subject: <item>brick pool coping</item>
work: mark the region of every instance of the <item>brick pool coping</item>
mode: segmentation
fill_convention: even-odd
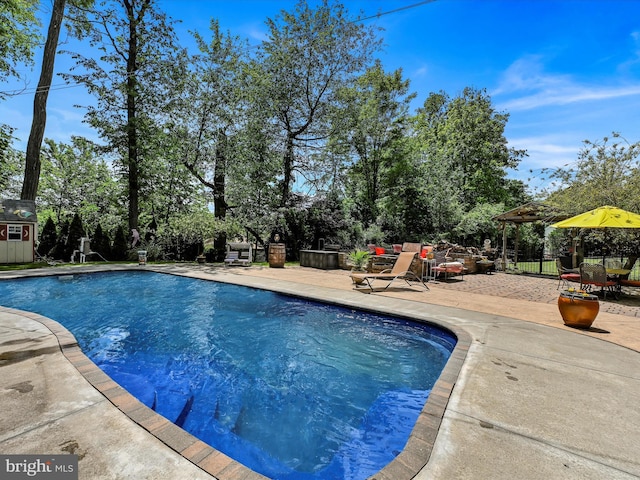
[[[92,386],[131,420],[180,455],[209,474],[220,480],[255,480],[268,478],[252,470],[223,453],[213,448],[168,420],[142,403],[105,373],[82,352],[74,335],[58,322],[38,314],[22,310],[0,307],[0,311],[10,312],[41,323],[56,337],[63,355]],[[429,460],[446,408],[471,344],[471,337],[464,329],[435,320],[412,319],[418,323],[431,324],[449,331],[456,337],[456,345],[439,377],[435,383],[404,448],[391,462],[369,478],[377,480],[402,480],[414,478]],[[313,301],[323,302],[312,297]],[[390,315],[388,311],[381,314]],[[53,276],[60,274],[51,272]],[[155,272],[166,274],[170,272]]]

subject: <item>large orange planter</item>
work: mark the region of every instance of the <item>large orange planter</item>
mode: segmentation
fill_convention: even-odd
[[[599,302],[597,296],[578,292],[563,291],[558,298],[558,305],[560,312],[565,324],[568,326],[585,329],[590,327],[599,312]]]

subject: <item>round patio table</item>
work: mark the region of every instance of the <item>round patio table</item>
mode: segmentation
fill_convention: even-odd
[[[616,292],[616,296],[620,297],[619,296],[621,292],[621,277],[628,275],[631,271],[630,269],[614,268],[606,268],[607,277],[608,276],[612,277],[616,284],[615,288]]]

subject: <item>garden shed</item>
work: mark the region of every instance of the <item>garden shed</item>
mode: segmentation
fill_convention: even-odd
[[[28,200],[2,200],[0,203],[0,264],[21,263],[29,263],[34,261],[35,255],[35,245],[37,234],[37,219],[35,202]]]

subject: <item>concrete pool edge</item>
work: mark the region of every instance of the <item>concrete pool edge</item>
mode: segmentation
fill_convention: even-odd
[[[267,478],[209,446],[144,405],[119,385],[98,367],[81,351],[73,334],[56,321],[35,313],[1,307],[5,311],[12,312],[43,324],[57,339],[64,356],[86,381],[132,421],[184,458],[207,473],[221,480],[245,479],[250,480]],[[401,480],[414,478],[428,462],[437,435],[450,397],[471,344],[471,337],[465,330],[434,319],[414,318],[409,314],[405,313],[398,316],[433,325],[451,332],[456,338],[456,345],[429,396],[402,452],[391,462],[371,477],[380,480]],[[342,301],[291,291],[287,288],[279,288],[274,285],[246,285],[248,278],[214,278],[199,271],[168,271],[162,268],[149,268],[145,270],[166,274],[174,274],[202,280],[217,281],[258,288],[317,301],[391,315],[395,315],[389,310],[354,306],[353,302]],[[138,271],[135,266],[123,265],[116,269],[90,268],[74,269],[79,274],[112,271]],[[39,272],[31,275],[13,275],[9,278],[21,278],[25,276],[61,276],[60,270]]]

